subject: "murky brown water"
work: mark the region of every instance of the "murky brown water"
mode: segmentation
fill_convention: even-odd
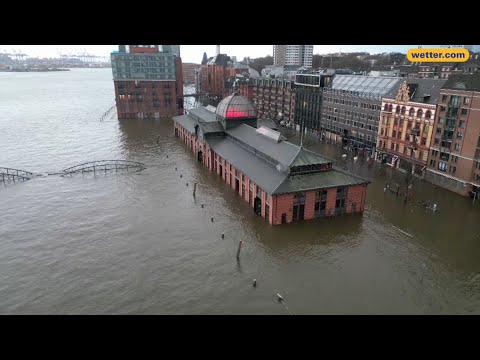
[[[480,313],[480,205],[427,184],[415,183],[415,200],[436,201],[439,210],[435,215],[416,204],[405,206],[402,199],[382,190],[392,174],[377,165],[369,167],[360,159],[357,163],[347,159],[346,165],[362,175],[376,180],[369,186],[365,215],[272,227],[259,217],[229,188],[195,161],[189,150],[174,137],[171,120],[120,122],[112,117],[100,122],[99,117],[115,102],[110,69],[75,70],[63,73],[0,73],[0,165],[42,173],[58,171],[83,162],[106,159],[122,159],[140,161],[148,165],[147,169],[137,174],[69,178],[42,176],[27,182],[0,186],[0,314],[52,313],[57,314],[290,314],[385,314]],[[327,143],[309,146],[341,160],[341,150]],[[240,264],[235,259],[239,239],[244,241]],[[198,182],[196,201],[192,196],[192,183]],[[283,294],[285,307],[276,301],[276,293]],[[252,278],[257,278],[257,288],[252,287]],[[392,225],[410,234],[406,236]]]

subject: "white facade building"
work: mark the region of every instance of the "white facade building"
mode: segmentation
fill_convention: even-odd
[[[278,66],[289,65],[299,66],[312,67],[313,53],[313,45],[274,45],[273,53],[274,55],[274,65]]]

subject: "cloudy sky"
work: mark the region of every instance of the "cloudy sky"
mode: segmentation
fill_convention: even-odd
[[[69,52],[72,54],[82,54],[85,52],[91,55],[102,56],[108,56],[112,50],[118,50],[118,45],[0,45],[0,53],[5,52],[9,53],[16,52],[22,52],[32,57],[59,57],[59,54],[66,54]],[[397,51],[406,53],[407,49],[419,47],[417,45],[314,45],[314,54],[322,54],[334,52],[344,52],[365,51],[373,54],[377,53]],[[245,57],[255,58],[273,54],[273,45],[221,45],[221,52],[231,56],[235,56],[240,60]],[[215,45],[181,45],[181,56],[183,62],[189,62],[200,63],[204,52],[206,52],[209,57],[215,54]]]

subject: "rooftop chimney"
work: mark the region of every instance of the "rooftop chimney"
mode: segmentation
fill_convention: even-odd
[[[216,45],[216,55],[219,55],[220,53],[220,45]]]

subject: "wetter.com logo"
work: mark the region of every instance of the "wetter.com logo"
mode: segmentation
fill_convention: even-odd
[[[419,48],[408,50],[407,55],[407,59],[412,62],[465,62],[469,59],[470,55],[468,50],[463,48]]]

